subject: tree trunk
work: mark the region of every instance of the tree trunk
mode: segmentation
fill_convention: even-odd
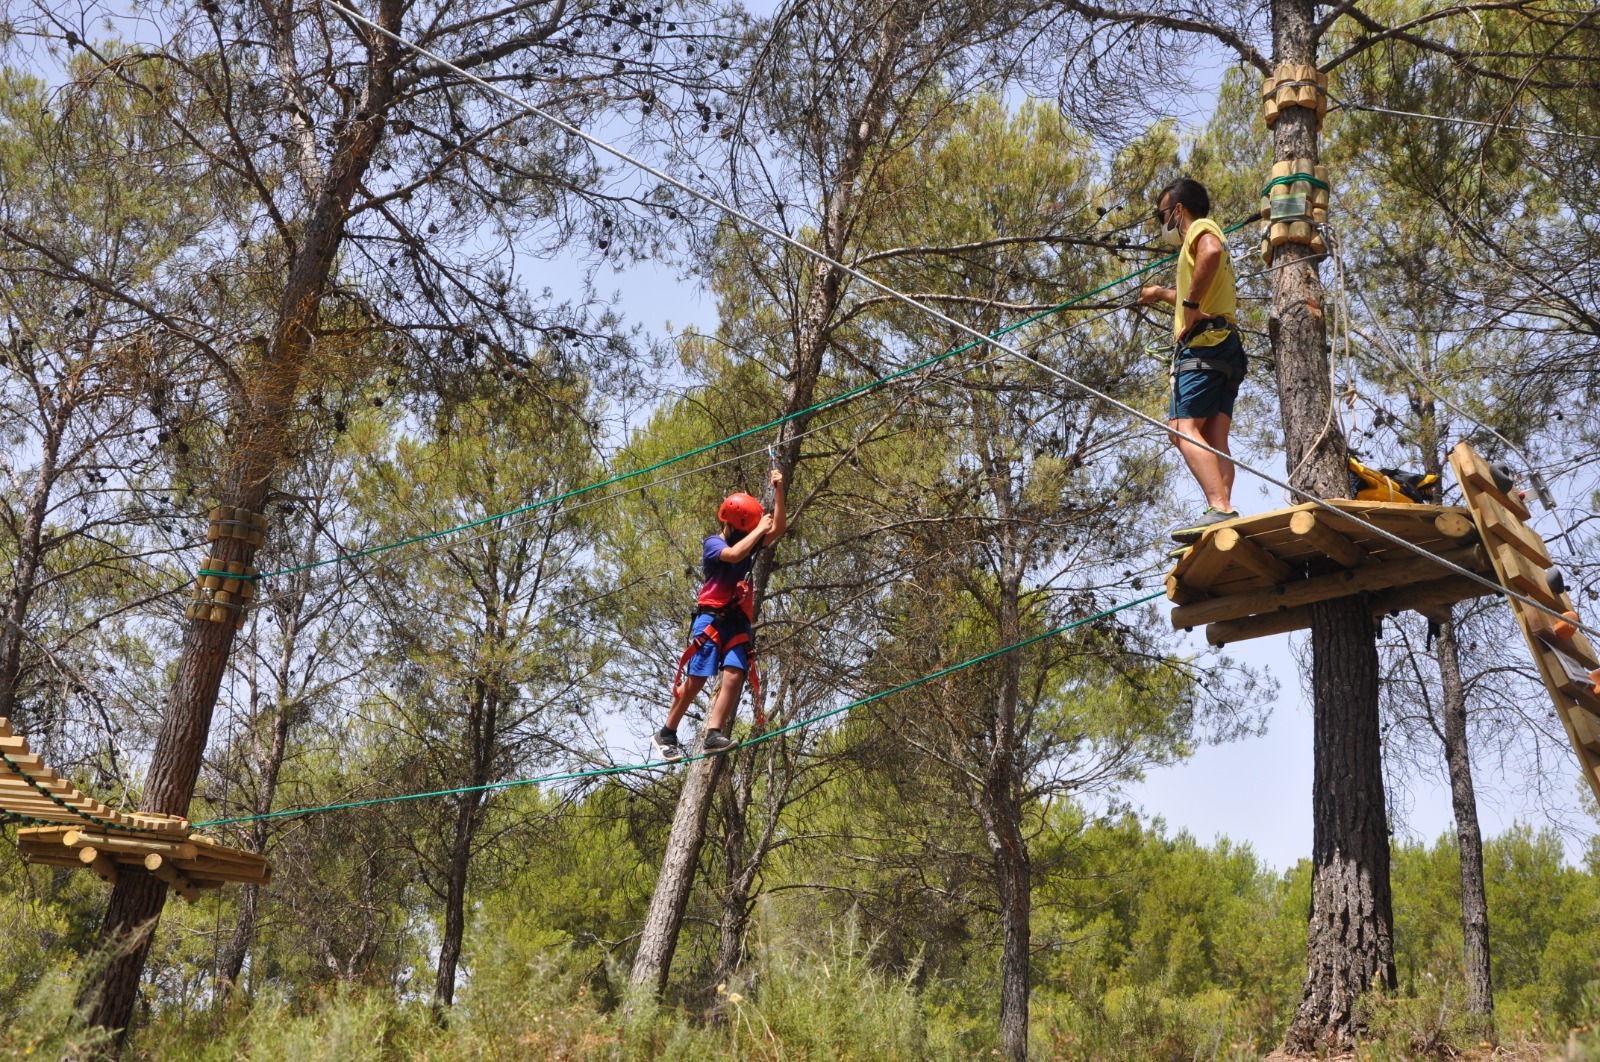
[[[1440,731],[1450,783],[1460,860],[1461,911],[1464,945],[1464,971],[1468,986],[1468,1012],[1488,1019],[1492,1028],[1493,1005],[1486,891],[1483,868],[1482,838],[1473,785],[1467,733],[1467,704],[1460,666],[1460,647],[1453,619],[1440,624],[1435,646],[1442,688],[1442,727]],[[1422,453],[1424,472],[1443,476],[1444,457],[1437,405],[1431,393],[1421,389],[1412,396],[1419,420],[1418,443]],[[1433,350],[1425,334],[1418,333],[1418,350],[1424,374],[1433,375]]]
[[[672,825],[660,872],[629,979],[630,985],[637,987],[649,986],[654,996],[660,996],[665,990],[702,843],[712,794],[727,763],[726,755],[694,761],[689,767]],[[702,745],[697,741],[693,750],[698,753]]]
[[[1028,1053],[1030,965],[1031,866],[1022,824],[1017,715],[1020,697],[1022,658],[1016,651],[999,658],[993,715],[989,723],[989,745],[977,807],[993,859],[1002,930],[1001,983],[999,1029],[1002,1052],[1017,1062],[1025,1062]],[[998,645],[1013,645],[1022,639],[1020,598],[1026,559],[1016,515],[1016,486],[1009,457],[988,444],[997,433],[985,430],[984,465],[997,515],[995,535],[1000,561],[994,612]]]
[[[728,756],[690,763],[628,983],[637,987],[649,985],[657,996],[664,992],[703,841],[709,806]],[[844,259],[850,237],[857,186],[867,151],[879,134],[889,102],[902,35],[898,18],[891,12],[879,40],[880,48],[872,66],[872,82],[858,111],[850,116],[838,169],[827,196],[820,250],[835,262]],[[839,304],[845,273],[830,263],[817,262],[814,282],[802,309],[796,352],[784,413],[790,416],[811,406]],[[810,418],[805,415],[783,425],[777,447],[778,467],[790,483],[801,452],[801,434]],[[772,568],[771,549],[758,550],[751,577],[758,616]]]
[[[738,772],[736,785],[734,772],[724,772],[719,788],[722,794],[724,885],[720,903],[718,952],[712,979],[713,983],[724,984],[739,970],[745,954],[745,934],[750,906],[749,892],[754,880],[756,867],[747,856],[748,812],[753,788],[756,748],[741,756],[743,770]]]
[[[57,474],[57,463],[66,414],[53,418],[41,402],[47,425],[41,443],[40,464],[34,483],[28,494],[17,538],[17,554],[14,563],[12,584],[0,620],[0,717],[12,718],[15,711],[17,688],[21,674],[22,646],[28,610],[34,592],[41,559],[43,528]]]
[[[1369,989],[1392,989],[1395,984],[1389,875],[1389,840],[1381,772],[1380,727],[1377,701],[1379,668],[1370,612],[1362,598],[1352,597],[1313,605],[1314,765],[1314,825],[1312,903],[1308,937],[1308,970],[1302,998],[1285,1041],[1293,1051],[1348,1051],[1362,1028],[1357,1002]]]
[[[380,34],[370,34],[368,80],[354,115],[341,130],[324,185],[316,191],[292,256],[272,335],[258,361],[245,367],[235,443],[222,478],[221,504],[264,513],[273,478],[293,444],[288,435],[300,379],[310,352],[327,280],[341,242],[346,212],[378,142],[393,95],[398,46]],[[232,623],[189,621],[140,806],[141,811],[187,815],[209,734],[216,699],[236,630]],[[103,968],[81,986],[79,1004],[86,1009],[89,1024],[116,1031],[113,1053],[119,1052],[129,1026],[148,949],[167,891],[166,884],[148,873],[129,870],[118,875],[97,942],[107,959]],[[223,538],[206,551],[222,561],[250,562],[255,552],[244,540]],[[380,0],[375,21],[393,31],[400,29],[400,0]]]
[[[1008,814],[1000,825],[1000,843],[994,851],[1002,924],[1001,993],[999,1028],[1002,1053],[1016,1062],[1025,1062],[1028,1056],[1030,961],[1031,864],[1021,831],[1019,814]]]
[[[445,918],[432,1005],[437,1013],[452,1005],[458,967],[463,946],[465,923],[465,898],[472,844],[477,819],[476,810],[480,794],[462,794],[458,809],[455,835],[450,850],[446,873]]]
[[[266,815],[273,809],[277,784],[286,752],[290,715],[295,706],[281,695],[288,687],[300,625],[300,614],[312,574],[307,570],[296,575],[297,591],[290,608],[281,613],[282,644],[275,681],[279,692],[274,698],[274,711],[270,746],[262,751],[258,736],[254,736],[259,782],[252,805],[252,815]],[[261,886],[253,885],[241,886],[239,916],[234,933],[222,958],[218,972],[224,1003],[235,990],[254,939],[258,917]],[[265,854],[270,831],[268,820],[260,819],[250,824],[249,851]],[[310,561],[310,548],[301,562]]]
[[[1443,689],[1444,741],[1460,855],[1461,907],[1469,1013],[1492,1018],[1493,1006],[1487,903],[1483,865],[1483,848],[1468,751],[1466,698],[1460,672],[1459,649],[1454,622],[1443,623],[1435,644]]]
[[[1389,842],[1382,774],[1375,633],[1367,606],[1359,597],[1314,605],[1311,637],[1314,705],[1313,879],[1308,938],[1308,970],[1301,1000],[1285,1040],[1290,1050],[1346,1049],[1361,1029],[1355,1002],[1371,988],[1392,988],[1395,983],[1389,879]],[[1286,244],[1275,250],[1270,330],[1273,340],[1286,454],[1294,486],[1324,498],[1348,496],[1344,437],[1330,413],[1331,391],[1320,281],[1310,247]],[[1302,64],[1315,62],[1315,0],[1272,0],[1275,61]],[[1273,127],[1274,159],[1317,158],[1317,118],[1310,108],[1286,108]]]

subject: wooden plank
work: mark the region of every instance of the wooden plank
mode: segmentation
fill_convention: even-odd
[[[1459,457],[1460,465],[1456,470],[1458,478],[1464,485],[1469,484],[1482,494],[1487,495],[1507,508],[1521,520],[1527,520],[1531,515],[1522,500],[1500,490],[1495,483],[1487,462],[1464,440],[1451,450],[1451,459],[1454,464]]]
[[[1446,573],[1433,558],[1412,555],[1406,558],[1299,581],[1276,587],[1175,607],[1170,614],[1174,628],[1189,627],[1250,616],[1365,592],[1438,579]],[[1489,566],[1480,546],[1474,546],[1442,553],[1441,558],[1472,570],[1484,570]]]
[[[1370,600],[1373,616],[1379,617],[1406,610],[1441,610],[1461,601],[1489,594],[1493,591],[1463,577],[1453,575],[1445,579],[1399,587],[1373,595]],[[1214,622],[1206,626],[1205,632],[1208,643],[1215,646],[1307,629],[1311,626],[1312,609],[1308,604],[1293,608],[1232,620]]]
[[[1592,752],[1600,753],[1600,716],[1582,705],[1576,704],[1568,707],[1567,714],[1574,733],[1579,743]]]
[[[1290,567],[1271,553],[1240,533],[1235,527],[1220,528],[1210,536],[1211,551],[1273,584],[1288,581],[1294,574]]]
[[[1366,562],[1368,555],[1365,549],[1344,535],[1332,529],[1327,518],[1316,512],[1307,511],[1295,514],[1291,521],[1290,530],[1308,543],[1310,547],[1345,568],[1357,568]]]
[[[8,718],[4,717],[0,717],[0,737],[12,737],[14,732]]]
[[[264,863],[257,867],[245,867],[240,865],[201,860],[191,863],[182,864],[185,873],[194,878],[205,878],[243,884],[265,885],[270,883],[270,868]]]
[[[1594,698],[1594,681],[1589,674],[1595,669],[1590,667],[1554,646],[1536,643],[1536,652],[1542,659],[1556,687],[1575,699]]]
[[[1542,567],[1535,566],[1524,554],[1503,542],[1494,547],[1500,569],[1504,574],[1504,583],[1513,589],[1559,612],[1566,607],[1558,596],[1551,591]]]
[[[1185,586],[1204,591],[1228,567],[1231,559],[1227,554],[1218,552],[1214,534],[1208,534],[1192,546],[1182,561],[1182,570],[1177,574]]]
[[[1475,499],[1487,530],[1496,538],[1510,545],[1536,564],[1541,571],[1551,566],[1553,562],[1542,538],[1531,528],[1489,496],[1483,495]]]

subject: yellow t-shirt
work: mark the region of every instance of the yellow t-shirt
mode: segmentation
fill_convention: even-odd
[[[1236,323],[1236,294],[1235,277],[1226,239],[1219,225],[1209,217],[1191,222],[1178,256],[1177,302],[1174,315],[1174,337],[1176,342],[1183,332],[1183,301],[1190,298],[1189,292],[1195,263],[1195,246],[1201,235],[1207,232],[1215,235],[1222,245],[1223,259],[1204,298],[1200,302],[1200,313],[1207,317],[1225,317],[1230,323]],[[1187,344],[1192,347],[1205,347],[1221,343],[1228,334],[1225,329],[1215,328],[1196,334]]]

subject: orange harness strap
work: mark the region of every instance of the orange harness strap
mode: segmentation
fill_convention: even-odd
[[[764,725],[759,675],[756,664],[754,643],[748,626],[724,644],[717,624],[722,617],[713,614],[712,622],[699,634],[692,639],[680,657],[671,687],[672,693],[675,697],[687,663],[709,642],[717,647],[719,657],[737,646],[749,644],[747,655],[749,663],[748,681],[755,710],[755,722],[757,727]]]

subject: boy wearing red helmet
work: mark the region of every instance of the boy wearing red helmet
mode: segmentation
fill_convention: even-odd
[[[676,683],[666,725],[653,736],[652,744],[664,760],[679,760],[686,752],[677,735],[677,726],[708,679],[721,670],[723,678],[707,721],[703,750],[718,753],[732,744],[725,733],[751,666],[753,599],[748,577],[756,550],[775,543],[786,531],[785,485],[781,471],[771,470],[774,493],[773,513],[765,513],[759,500],[746,493],[731,494],[719,508],[720,531],[704,540],[703,555],[704,584],[699,594],[689,648],[680,664],[680,673],[687,667],[687,677]]]

